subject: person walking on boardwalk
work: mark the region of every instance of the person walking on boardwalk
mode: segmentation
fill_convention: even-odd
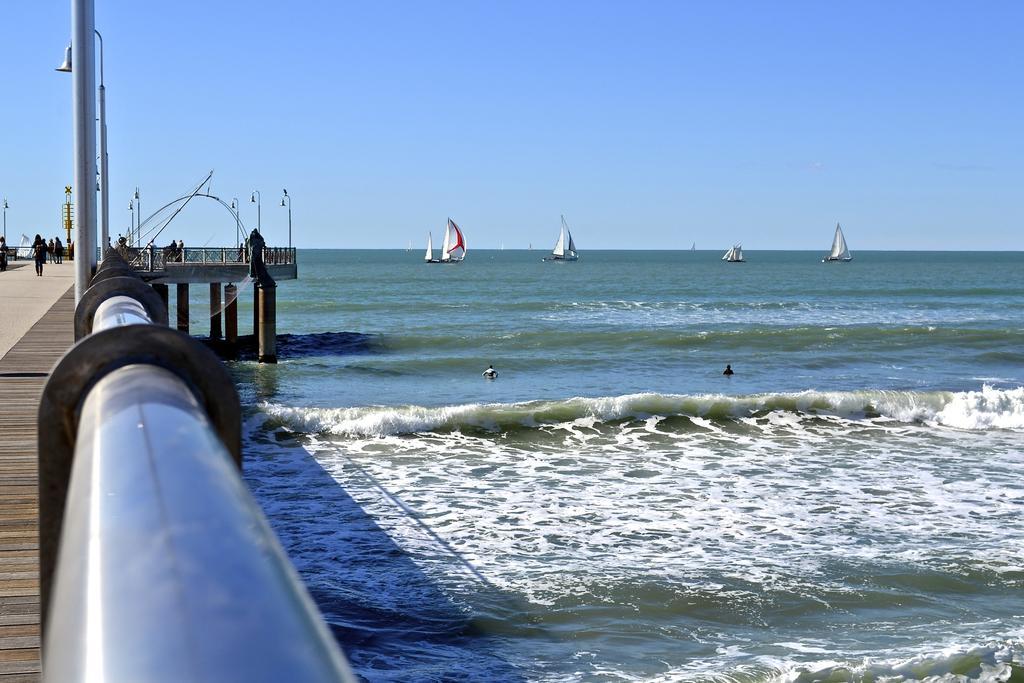
[[[63,260],[64,250],[64,246],[58,237],[55,238],[54,255],[56,264],[62,264]]]
[[[43,265],[45,264],[47,255],[47,243],[38,233],[35,237],[33,248],[33,252],[35,264],[35,269],[37,276],[42,276],[43,272]]]
[[[48,244],[47,247],[48,260],[52,262],[55,260],[55,243],[53,239],[51,239]]]
[[[5,238],[4,236],[0,235],[0,272],[6,271],[7,267],[7,253],[8,249]]]

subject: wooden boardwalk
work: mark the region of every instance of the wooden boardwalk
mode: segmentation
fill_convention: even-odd
[[[40,681],[39,622],[37,458],[36,441],[38,400],[50,369],[73,343],[74,292],[72,288],[59,300],[0,361],[0,683]]]

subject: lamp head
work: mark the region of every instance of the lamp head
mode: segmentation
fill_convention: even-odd
[[[68,73],[72,72],[72,48],[69,44],[66,49],[65,56],[64,60],[62,64],[56,68],[56,71]]]
[[[286,206],[285,200],[286,199],[282,198],[280,205],[281,206],[283,207]]]
[[[283,189],[283,195],[287,197],[288,195],[288,193],[286,189]]]
[[[256,201],[256,196],[254,191],[251,196],[250,203],[255,203]]]
[[[138,200],[140,198],[139,193],[139,188],[137,187],[134,194],[134,199]]]
[[[6,209],[10,208],[6,199],[4,199],[2,208],[6,210]]]
[[[231,209],[237,209],[236,199],[232,199],[231,205]]]

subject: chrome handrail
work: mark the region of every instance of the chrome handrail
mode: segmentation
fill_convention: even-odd
[[[50,381],[63,385],[44,391],[44,405],[55,395],[68,397],[67,415],[77,417],[55,569],[43,563],[44,604],[48,605],[43,634],[43,671],[45,680],[67,682],[106,681],[355,681],[345,659],[249,491],[196,386],[186,381],[170,361],[193,348],[208,354],[196,341],[155,324],[143,301],[115,292],[96,305],[94,297],[81,300],[91,307],[91,331],[55,367]],[[152,339],[168,337],[175,353],[161,357],[151,342],[142,350],[131,349],[133,334]],[[70,377],[83,388],[76,400],[66,387]],[[48,470],[48,489],[41,484],[41,507],[55,483]],[[48,456],[40,439],[41,473]],[[111,358],[123,360],[111,370]]]

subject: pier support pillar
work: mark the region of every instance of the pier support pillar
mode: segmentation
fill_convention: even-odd
[[[224,285],[224,300],[227,302],[224,311],[225,335],[226,341],[232,345],[236,345],[238,340],[237,301],[237,287],[233,284]]]
[[[260,318],[259,314],[260,302],[260,289],[258,283],[254,282],[253,287],[253,334],[254,340],[258,339],[259,329],[259,322]]]
[[[210,293],[210,340],[219,340],[222,336],[221,290],[221,283],[210,283],[209,287]]]
[[[167,284],[153,284],[152,286],[163,302],[165,309],[169,312],[170,309],[169,304],[169,289]]]
[[[259,300],[258,359],[260,363],[276,363],[276,285],[260,287]]]
[[[189,283],[177,283],[177,329],[187,334],[189,333]]]

